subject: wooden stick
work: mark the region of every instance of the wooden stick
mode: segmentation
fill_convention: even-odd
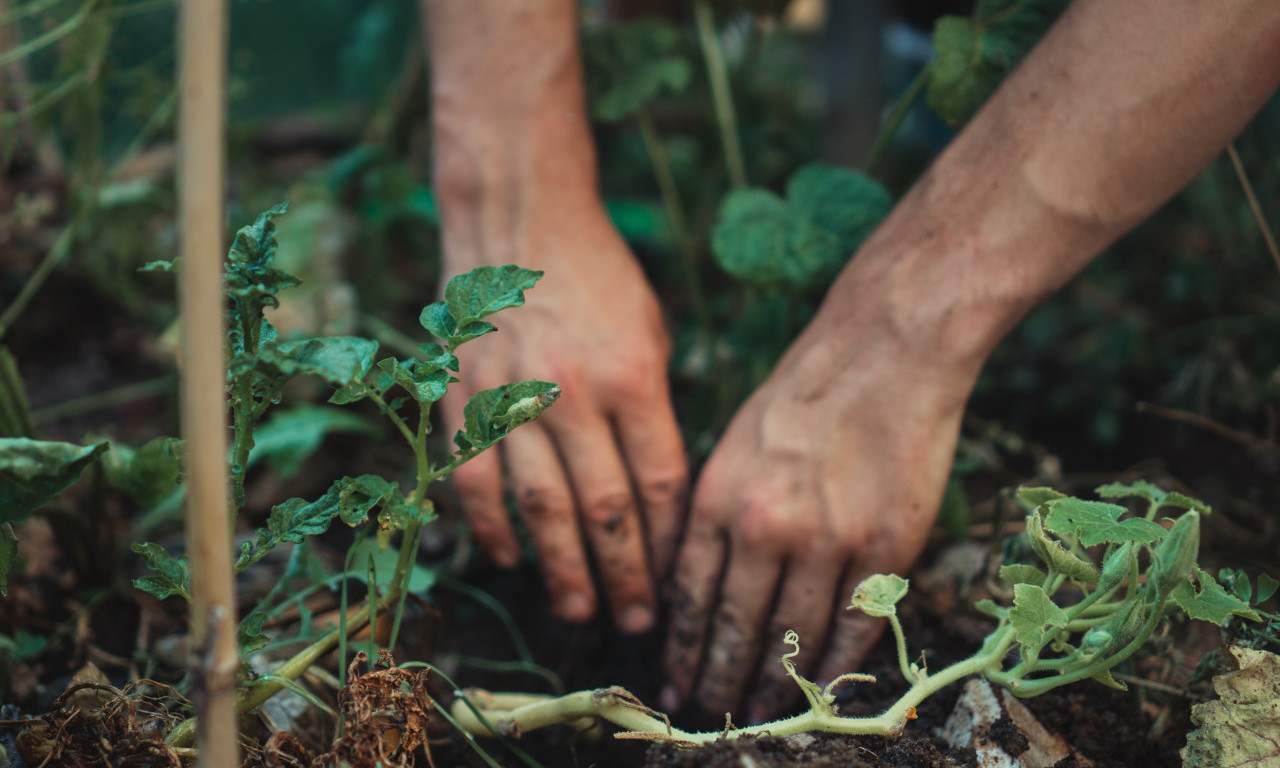
[[[225,153],[224,137],[227,24],[225,0],[186,0],[181,4],[179,27],[180,73],[180,148],[179,183],[181,250],[184,266],[180,280],[184,361],[180,391],[183,429],[188,455],[186,527],[191,578],[192,679],[198,726],[199,767],[232,768],[239,765],[237,724],[234,708],[237,656],[236,637],[237,615],[233,596],[231,527],[228,515],[223,296]]]

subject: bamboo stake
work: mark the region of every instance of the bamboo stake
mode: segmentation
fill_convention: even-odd
[[[180,391],[183,428],[189,458],[186,525],[191,581],[192,676],[198,726],[199,767],[230,768],[239,765],[237,724],[234,709],[237,650],[235,643],[236,609],[233,597],[231,528],[228,515],[222,269],[224,255],[225,123],[225,70],[227,27],[225,0],[186,0],[181,4],[179,28],[180,72],[180,179],[179,184],[181,248],[185,266],[181,276],[181,290],[184,361]]]

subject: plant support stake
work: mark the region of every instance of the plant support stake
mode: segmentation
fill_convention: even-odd
[[[198,726],[198,765],[204,768],[232,768],[239,764],[237,724],[234,709],[238,656],[235,634],[237,615],[233,597],[231,525],[228,516],[222,268],[225,253],[223,201],[224,180],[225,66],[227,38],[225,0],[187,0],[181,4],[179,27],[180,73],[180,177],[179,184],[181,251],[185,266],[180,276],[184,362],[180,389],[183,430],[189,458],[186,515],[187,546],[190,559],[192,678]]]

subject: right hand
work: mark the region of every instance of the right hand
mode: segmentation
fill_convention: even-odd
[[[521,549],[504,504],[503,470],[540,559],[556,616],[571,622],[586,622],[599,606],[586,551],[589,547],[617,626],[628,633],[650,629],[656,610],[655,578],[664,578],[674,557],[688,481],[685,455],[670,399],[666,375],[670,344],[657,301],[634,257],[597,203],[585,211],[564,210],[533,217],[510,238],[469,227],[445,227],[446,278],[480,264],[513,263],[547,273],[527,295],[527,305],[495,318],[500,331],[470,343],[464,355],[460,381],[441,404],[449,434],[462,427],[462,405],[479,390],[533,377],[559,383],[563,396],[534,422],[517,428],[494,448],[455,470],[452,478],[478,544],[502,567],[517,565]]]

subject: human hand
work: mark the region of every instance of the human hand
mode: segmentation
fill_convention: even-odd
[[[503,500],[503,468],[538,553],[556,616],[575,623],[592,618],[598,606],[585,544],[590,548],[617,625],[630,633],[651,627],[655,611],[654,575],[665,576],[673,558],[687,486],[686,461],[669,396],[666,373],[670,347],[657,301],[629,250],[601,210],[588,205],[569,218],[573,227],[545,216],[513,238],[490,235],[482,249],[466,237],[446,238],[446,273],[455,274],[484,261],[510,261],[547,272],[528,297],[526,306],[489,336],[473,342],[462,381],[442,404],[449,433],[462,427],[462,405],[474,392],[510,381],[535,378],[559,382],[563,395],[540,419],[513,432],[498,447],[454,471],[453,479],[477,542],[501,566],[514,567],[521,552]]]
[[[939,377],[927,373],[868,311],[837,320],[828,312],[819,316],[789,351],[768,380],[739,411],[700,476],[676,572],[672,620],[666,648],[663,708],[690,700],[710,715],[735,710],[748,692],[746,716],[753,723],[774,718],[801,693],[779,664],[785,631],[795,629],[801,640],[800,672],[824,682],[856,669],[881,630],[880,621],[843,609],[857,584],[873,572],[905,572],[924,544],[945,485],[971,376]]]

